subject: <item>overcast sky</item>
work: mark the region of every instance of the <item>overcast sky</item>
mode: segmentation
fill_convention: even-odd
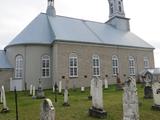
[[[156,48],[154,51],[155,61],[155,65],[156,67],[160,67],[160,15],[159,13],[160,9],[159,4],[160,6],[160,0],[123,0],[124,2],[124,8],[126,16],[126,17],[131,18],[130,23],[131,31],[137,35]],[[41,12],[45,12],[47,7],[47,0],[0,0],[0,49],[3,49],[8,43],[10,41],[20,32]],[[77,18],[94,21],[101,22],[106,22],[108,19],[109,13],[108,0],[55,0],[55,7],[57,15],[59,15]]]

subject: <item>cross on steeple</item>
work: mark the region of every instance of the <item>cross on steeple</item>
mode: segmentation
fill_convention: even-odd
[[[46,10],[47,15],[51,16],[55,16],[56,14],[56,12],[54,6],[54,0],[48,0],[48,4],[47,11]]]

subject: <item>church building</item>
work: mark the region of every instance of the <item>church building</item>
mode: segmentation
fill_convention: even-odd
[[[67,81],[70,88],[83,86],[85,87],[90,86],[90,82],[92,77],[96,76],[103,80],[107,77],[109,84],[113,84],[116,83],[116,79],[117,73],[122,81],[126,78],[123,76],[133,76],[138,79],[139,72],[145,69],[150,68],[154,68],[154,55],[153,53],[154,47],[149,44],[139,37],[130,31],[130,27],[129,20],[131,19],[125,17],[125,13],[123,4],[123,0],[108,0],[109,4],[109,20],[104,23],[72,18],[58,15],[56,15],[56,11],[54,5],[54,0],[48,0],[48,5],[46,13],[41,13],[12,40],[4,49],[0,51],[0,87],[3,83],[7,89],[13,90],[14,85],[20,90],[28,89],[31,84],[37,87],[40,79],[44,89],[52,88],[52,86],[62,80],[63,89]]]

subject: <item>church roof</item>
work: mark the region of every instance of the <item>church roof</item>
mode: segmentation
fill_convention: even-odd
[[[7,58],[4,51],[2,50],[0,50],[0,69],[8,69],[12,68],[12,67]]]
[[[49,44],[53,41],[54,35],[51,28],[46,14],[41,14],[39,15],[20,33],[9,43],[9,47],[11,45],[28,44]]]
[[[77,42],[89,43],[102,44],[124,46],[132,47],[149,48],[153,49],[153,46],[152,46],[134,34],[130,32],[122,31],[118,30],[111,26],[106,23],[101,23],[72,18],[60,16],[49,16],[46,14],[42,13],[36,17],[17,37],[10,42],[8,46],[14,45],[25,44],[51,44],[55,41]]]

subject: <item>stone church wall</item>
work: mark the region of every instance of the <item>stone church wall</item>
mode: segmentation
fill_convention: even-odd
[[[74,84],[78,85],[76,87],[84,86],[88,86],[90,85],[90,81],[92,78],[92,55],[97,54],[95,55],[99,55],[100,59],[100,77],[102,80],[106,77],[104,76],[108,74],[109,84],[113,84],[116,83],[116,78],[112,73],[112,57],[113,55],[117,55],[119,60],[119,75],[122,81],[124,81],[124,75],[125,73],[128,77],[129,76],[128,65],[128,60],[129,56],[133,56],[134,57],[136,62],[135,64],[136,69],[136,73],[135,77],[137,78],[137,76],[140,71],[144,69],[144,57],[148,57],[149,58],[149,62],[150,68],[154,68],[154,64],[153,51],[152,49],[145,49],[139,48],[125,47],[113,46],[90,44],[72,43],[68,43],[60,42],[55,44],[56,48],[55,56],[57,56],[57,61],[56,65],[58,73],[57,76],[53,76],[54,81],[55,80],[62,80],[63,86],[63,88],[65,84],[65,80],[68,79],[69,81],[69,86],[73,88]],[[69,75],[69,55],[73,52],[77,54],[78,58],[78,77],[74,78],[70,78]],[[62,76],[65,76],[65,79],[62,79]],[[83,77],[87,75],[87,78]],[[53,66],[53,70],[54,72],[54,68]]]
[[[9,91],[10,89],[10,79],[12,76],[12,70],[8,69],[0,69],[0,90],[2,85],[3,85],[6,91]]]
[[[51,48],[47,45],[21,45],[17,46],[11,46],[8,48],[7,49],[7,55],[11,64],[15,67],[15,59],[18,54],[22,55],[23,57],[24,63],[24,67],[23,84],[23,88],[27,87],[28,90],[31,84],[36,86],[36,90],[38,86],[39,79],[41,79],[43,86],[44,89],[47,89],[52,87],[52,64],[51,66],[51,70],[50,77],[48,78],[42,78],[41,75],[41,68],[42,64],[41,63],[41,59],[42,55],[46,54],[50,56],[52,60],[51,52]],[[13,73],[13,79],[15,79],[14,77],[15,73]]]

